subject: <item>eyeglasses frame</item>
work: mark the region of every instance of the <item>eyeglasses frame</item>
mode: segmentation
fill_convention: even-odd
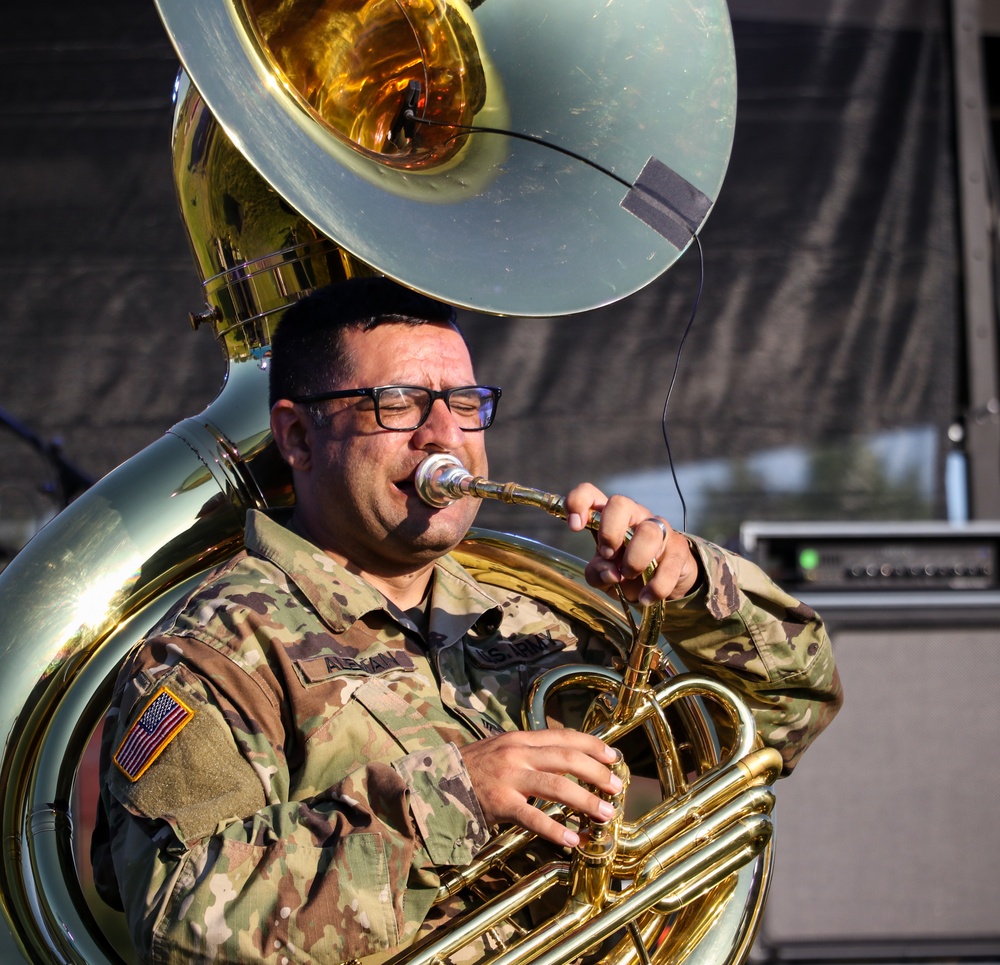
[[[490,427],[494,421],[498,404],[502,394],[502,389],[496,386],[480,385],[466,385],[440,390],[431,389],[425,386],[405,384],[388,384],[379,386],[337,390],[317,394],[313,396],[293,398],[288,400],[296,404],[309,405],[331,400],[343,398],[366,397],[372,399],[377,424],[384,430],[401,432],[416,431],[426,422],[435,401],[442,399],[451,412],[450,397],[454,393],[469,389],[488,389],[492,397],[492,406],[488,423],[478,427],[459,427],[465,432],[483,431]],[[385,425],[382,421],[380,403],[380,397],[383,392],[390,389],[416,389],[429,393],[430,401],[420,420],[415,426],[402,428]]]

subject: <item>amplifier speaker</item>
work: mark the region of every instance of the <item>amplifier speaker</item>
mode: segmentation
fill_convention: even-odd
[[[847,607],[838,595],[801,595],[826,617],[845,690],[844,709],[805,755],[792,775],[777,785],[775,865],[770,893],[751,961],[850,961],[1000,958],[1000,603],[992,593],[969,604],[961,595],[939,594],[930,608],[925,594],[902,592],[873,604],[862,596]]]

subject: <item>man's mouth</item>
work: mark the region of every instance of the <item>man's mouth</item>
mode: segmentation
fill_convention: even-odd
[[[419,497],[416,489],[414,473],[402,479],[396,480],[394,484],[408,502],[415,499],[419,502],[423,502]]]

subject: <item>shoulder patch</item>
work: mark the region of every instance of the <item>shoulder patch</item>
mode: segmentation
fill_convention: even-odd
[[[138,719],[132,726],[114,756],[114,762],[130,781],[136,782],[149,767],[194,716],[194,712],[167,688],[163,686],[150,701]]]

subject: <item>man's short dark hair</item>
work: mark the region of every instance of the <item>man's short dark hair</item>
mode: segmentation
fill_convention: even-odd
[[[406,288],[384,277],[378,276],[352,279],[319,289],[293,305],[283,314],[272,339],[269,373],[269,406],[280,400],[319,394],[330,389],[349,372],[350,360],[345,358],[341,342],[343,332],[351,330],[367,331],[381,324],[394,322],[408,324],[443,323],[455,326],[456,313],[452,307]]]

